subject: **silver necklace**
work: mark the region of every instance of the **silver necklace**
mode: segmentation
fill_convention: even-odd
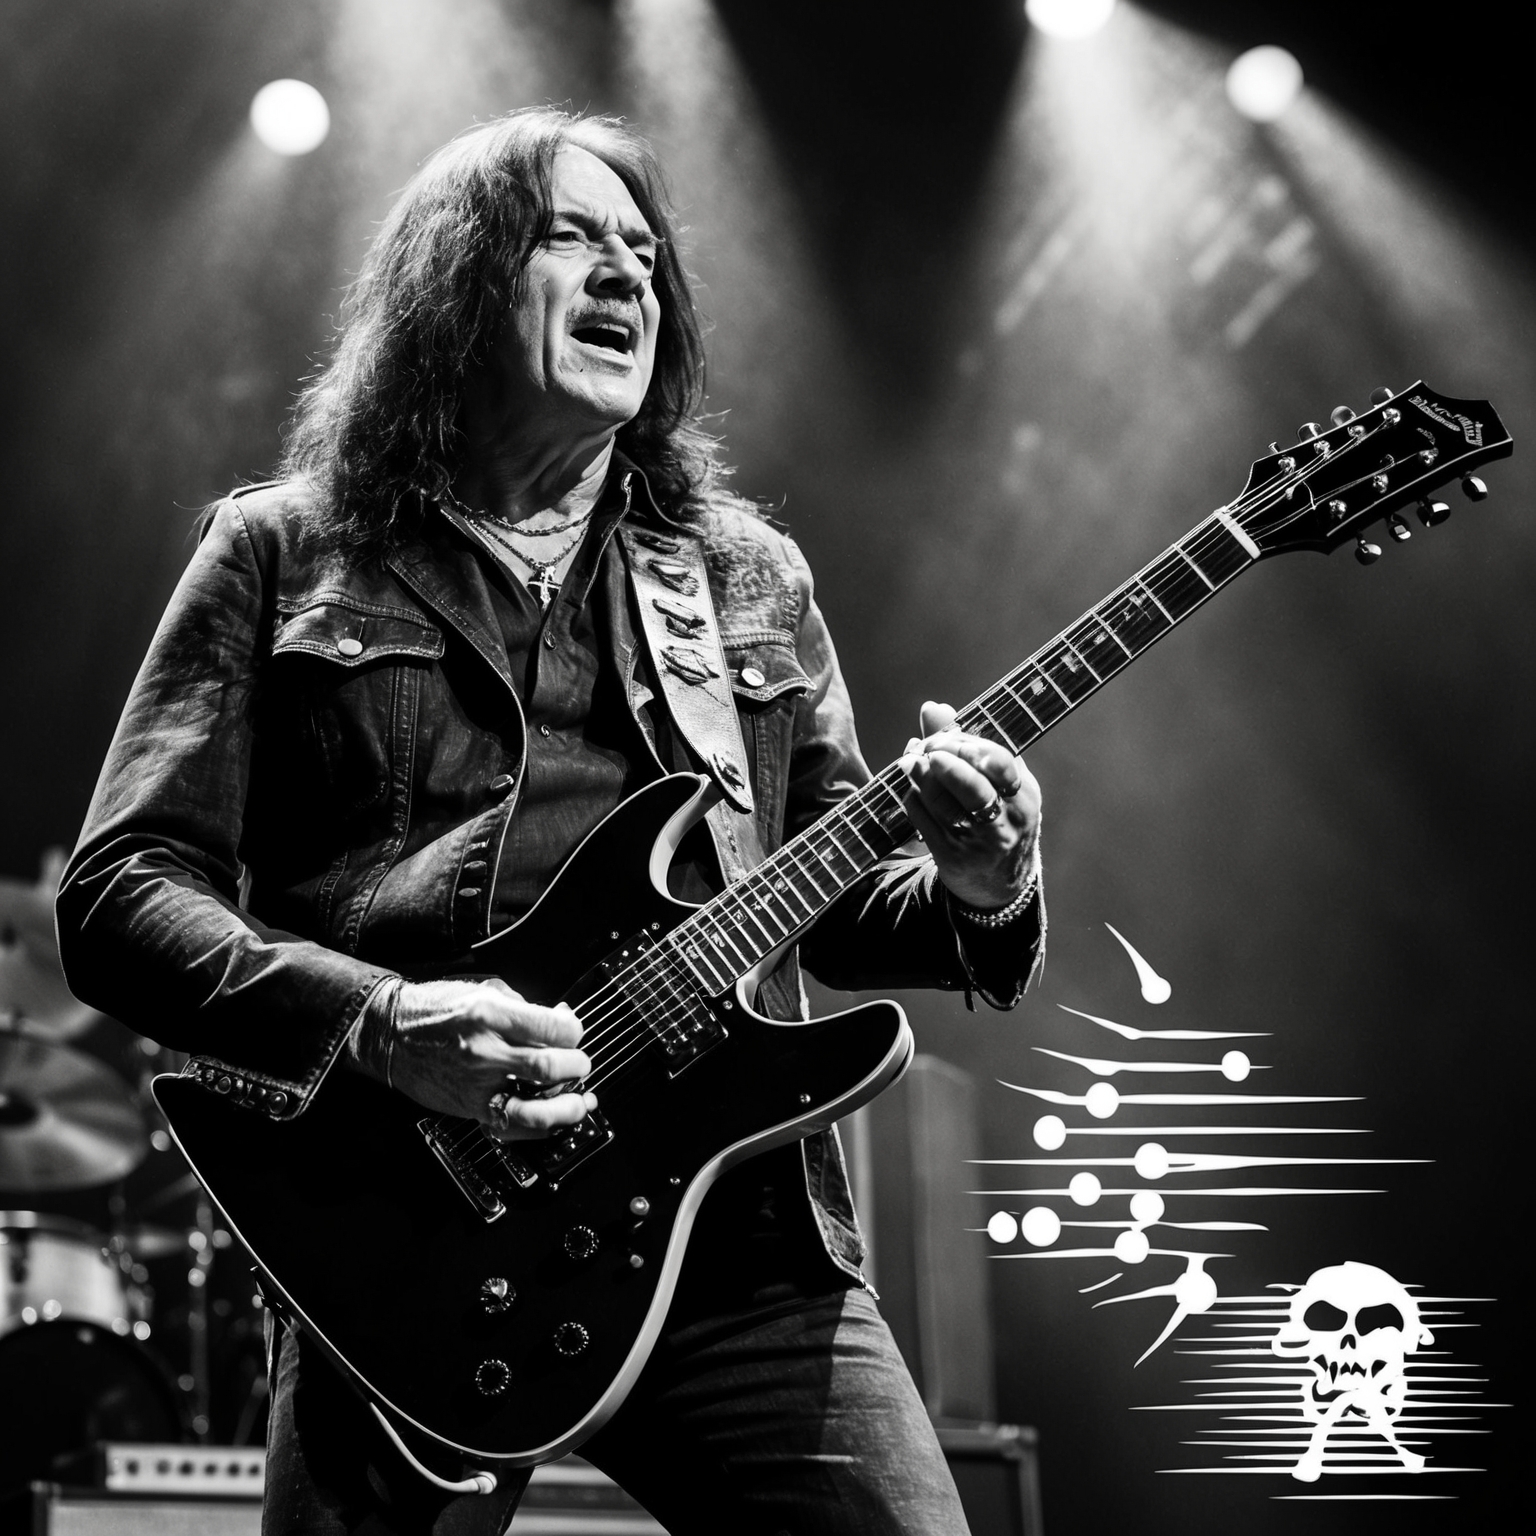
[[[481,531],[495,540],[494,546],[526,565],[530,572],[524,583],[538,600],[542,609],[546,610],[561,586],[560,578],[552,576],[551,572],[577,547],[585,534],[585,518],[582,524],[562,546],[547,559],[537,560],[511,543],[506,534],[495,528],[485,527]]]
[[[514,557],[530,569],[524,584],[540,603],[541,609],[547,609],[560,587],[560,579],[549,574],[582,541],[592,510],[579,513],[563,522],[536,529],[527,529],[498,514],[472,512],[445,484],[436,496],[439,503],[445,503],[491,544],[497,555]],[[549,558],[538,561],[511,542],[515,536],[538,538],[556,535],[574,530],[569,540]]]
[[[590,510],[576,514],[564,521],[532,529],[499,515],[488,512],[480,515],[483,521],[493,524],[506,534],[529,538],[547,537],[563,533],[586,523],[591,518]]]

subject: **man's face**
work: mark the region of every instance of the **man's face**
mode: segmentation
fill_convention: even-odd
[[[553,222],[548,238],[533,252],[525,271],[521,299],[509,317],[493,359],[493,385],[508,431],[537,421],[565,423],[578,432],[623,426],[640,410],[652,373],[661,308],[651,284],[658,243],[622,180],[607,165],[586,150],[568,146],[557,152],[552,173]]]

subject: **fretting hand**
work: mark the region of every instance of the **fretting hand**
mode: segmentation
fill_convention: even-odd
[[[919,713],[923,739],[910,741],[901,762],[916,792],[907,801],[911,818],[935,860],[940,880],[964,905],[983,910],[1000,910],[1020,894],[1036,868],[1042,793],[1022,760],[1003,746],[955,728],[956,711],[948,705],[927,702]]]

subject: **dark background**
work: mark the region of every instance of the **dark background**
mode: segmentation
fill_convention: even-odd
[[[1494,5],[1127,4],[1091,43],[1048,44],[1001,0],[956,5],[445,0],[12,0],[0,21],[3,220],[0,595],[4,648],[0,874],[31,876],[46,845],[71,842],[138,659],[188,552],[194,510],[274,463],[280,422],[378,218],[421,157],[473,118],[544,100],[628,114],[670,165],[713,333],[711,399],[743,492],[770,502],[808,552],[874,762],[899,753],[924,698],[968,699],[1238,488],[1263,444],[1386,382],[1492,399],[1519,443],[1528,442],[1535,396],[1527,55]],[[1183,1366],[1168,1349],[1130,1369],[1168,1313],[1151,1301],[1093,1312],[1078,1289],[1111,1272],[1092,1261],[993,1265],[1000,1412],[1041,1428],[1047,1520],[1055,1533],[1417,1529],[1478,1531],[1523,1490],[1524,1278],[1527,1046],[1532,533],[1529,455],[1489,471],[1494,495],[1363,571],[1347,556],[1286,558],[1248,576],[1031,755],[1046,796],[1052,952],[1042,988],[1013,1016],[968,1015],[955,999],[906,998],[921,1044],[977,1074],[989,1156],[1029,1157],[1034,1107],[995,1079],[1082,1091],[1084,1075],[1028,1047],[1124,1056],[1056,1002],[1148,1027],[1261,1029],[1262,1091],[1364,1096],[1327,1122],[1370,1127],[1348,1153],[1434,1160],[1345,1180],[1386,1192],[1221,1213],[1267,1222],[1212,1271],[1228,1294],[1354,1257],[1443,1296],[1482,1297],[1455,1345],[1498,1404],[1455,1457],[1487,1473],[1441,1477],[1436,1504],[1276,1504],[1267,1479],[1164,1477],[1191,1425],[1130,1408],[1177,1397]],[[285,162],[255,143],[245,117],[254,89],[283,74],[309,79],[331,103],[332,136],[313,156]],[[1292,48],[1310,89],[1281,124],[1256,129],[1226,106],[1221,75],[1236,52],[1261,41]],[[1124,932],[1175,986],[1169,1006],[1147,1008],[1105,921]]]

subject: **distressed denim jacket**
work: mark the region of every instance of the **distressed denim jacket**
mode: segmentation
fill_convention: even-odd
[[[144,1034],[192,1055],[187,1071],[261,1114],[297,1116],[316,1092],[373,990],[388,976],[438,974],[487,934],[501,842],[518,803],[525,728],[481,562],[466,540],[434,511],[411,546],[371,566],[316,550],[304,530],[308,491],[295,483],[242,489],[218,506],[160,624],[126,706],[57,901],[61,952],[75,994]],[[750,817],[717,804],[708,821],[725,878],[735,878],[868,779],[843,682],[803,557],[790,539],[743,511],[726,507],[684,527],[665,523],[668,537],[701,540],[757,802]],[[837,900],[799,947],[808,967],[832,987],[959,987],[1011,1008],[1039,959],[1041,909],[999,931],[957,925],[927,859],[888,860]],[[835,1131],[803,1142],[808,1189],[829,1254],[852,1274],[863,1254]],[[610,619],[617,667],[642,730],[655,697],[632,615],[623,605]],[[774,1018],[806,1016],[794,952],[760,988],[757,1007]],[[662,522],[636,471],[632,519]]]

